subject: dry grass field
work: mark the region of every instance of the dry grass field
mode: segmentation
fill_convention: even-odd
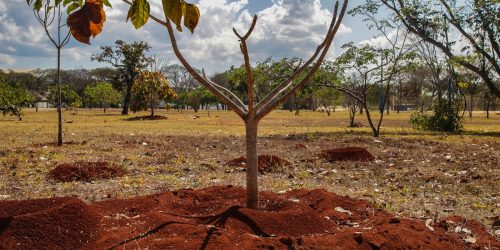
[[[490,228],[500,213],[500,115],[494,114],[487,120],[482,113],[475,113],[473,119],[465,118],[465,132],[457,135],[416,131],[408,123],[410,112],[392,113],[384,118],[381,138],[373,138],[368,127],[348,129],[348,113],[335,111],[330,117],[320,112],[301,111],[299,117],[288,111],[275,111],[262,121],[259,128],[259,153],[276,155],[290,161],[292,165],[260,176],[260,188],[277,192],[302,188],[324,188],[335,193],[367,199],[378,207],[400,214],[420,218],[432,218],[455,214],[479,220]],[[244,186],[245,174],[241,168],[226,166],[226,162],[244,154],[243,124],[233,112],[224,111],[198,112],[158,111],[168,119],[151,121],[130,121],[126,118],[148,114],[142,113],[125,116],[119,115],[119,110],[110,110],[105,114],[100,110],[80,110],[77,115],[64,112],[64,139],[67,144],[62,147],[53,146],[56,136],[56,111],[50,110],[36,112],[27,109],[21,122],[12,117],[0,117],[0,199],[21,199],[62,196],[76,196],[88,201],[104,200],[119,197],[127,197],[185,188],[193,189],[217,185]],[[59,164],[79,161],[107,161],[123,168],[129,173],[119,178],[86,182],[57,183],[47,177],[47,173]],[[316,157],[320,150],[356,145],[367,148],[377,159],[373,162],[345,162],[327,163]],[[365,115],[358,115],[357,120],[366,125]]]

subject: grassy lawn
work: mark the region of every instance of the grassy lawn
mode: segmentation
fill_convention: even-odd
[[[408,216],[429,218],[457,214],[479,220],[490,227],[494,216],[500,213],[498,189],[500,185],[500,115],[492,113],[487,120],[484,113],[475,113],[473,119],[465,118],[465,132],[457,135],[416,131],[408,123],[410,112],[392,113],[384,118],[381,138],[373,139],[364,115],[357,115],[357,120],[364,124],[364,128],[348,128],[348,113],[335,111],[330,117],[320,112],[301,111],[299,117],[288,111],[275,111],[262,121],[259,128],[259,149],[261,153],[277,155],[292,162],[292,167],[277,170],[259,177],[262,190],[279,191],[302,188],[323,188],[341,194],[368,199],[378,207]],[[142,121],[127,121],[130,117],[148,115],[146,112],[125,116],[119,115],[119,110],[110,110],[105,114],[100,110],[80,110],[77,115],[64,112],[64,139],[67,145],[60,147],[52,146],[56,139],[56,112],[52,110],[36,112],[27,109],[21,122],[12,117],[0,117],[0,199],[20,199],[62,196],[77,196],[88,201],[101,200],[118,197],[127,197],[183,188],[195,188],[229,184],[243,186],[245,173],[237,168],[226,166],[225,162],[244,154],[243,122],[231,112],[226,111],[194,112],[159,111],[158,115],[167,116],[166,120]],[[114,179],[85,182],[57,183],[47,178],[46,174],[58,164],[78,161],[106,161],[121,166],[129,172],[126,176]],[[373,162],[346,162],[326,163],[316,156],[322,150],[346,146],[365,146],[377,159]]]

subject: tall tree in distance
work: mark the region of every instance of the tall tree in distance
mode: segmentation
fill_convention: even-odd
[[[115,48],[108,46],[101,46],[101,54],[94,55],[90,58],[95,61],[108,63],[119,70],[122,79],[124,84],[125,93],[124,97],[122,114],[126,115],[129,113],[130,103],[132,95],[132,91],[134,83],[137,77],[139,77],[141,70],[147,67],[152,60],[151,58],[146,56],[145,53],[151,48],[147,42],[141,41],[129,44],[121,40],[117,40],[115,43]]]

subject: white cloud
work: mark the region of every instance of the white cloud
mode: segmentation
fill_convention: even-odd
[[[332,15],[330,11],[321,6],[320,0],[272,0],[272,6],[257,12],[258,20],[256,28],[248,42],[252,63],[271,56],[276,59],[284,57],[307,57],[311,55],[317,46],[324,38]],[[244,33],[249,27],[252,20],[252,16],[247,9],[250,4],[248,0],[200,0],[198,5],[201,13],[200,23],[193,35],[186,28],[183,33],[176,32],[178,42],[183,53],[194,66],[199,68],[204,67],[208,72],[225,71],[230,65],[239,65],[243,62],[237,38],[231,29],[235,27],[240,33]],[[70,65],[99,66],[103,65],[90,62],[90,55],[100,52],[99,46],[107,45],[111,46],[119,39],[129,42],[142,40],[147,42],[153,47],[151,52],[172,62],[177,62],[170,45],[165,28],[151,20],[139,30],[135,30],[130,22],[126,23],[125,19],[129,6],[120,0],[111,0],[112,9],[106,8],[107,18],[103,33],[91,40],[92,46],[80,44],[73,40],[63,50],[63,57],[67,56],[65,67]],[[0,1],[0,9],[5,7],[8,11],[0,14],[0,52],[17,59],[19,65],[29,58],[36,57],[47,59],[54,58],[56,52],[29,9],[14,0]],[[152,14],[163,18],[161,0],[152,0],[151,5]],[[350,33],[351,29],[342,25],[337,36]],[[40,65],[40,67],[52,67],[45,65]]]
[[[257,13],[258,21],[255,29],[248,41],[251,60],[255,62],[271,56],[275,58],[292,57],[308,57],[313,53],[317,45],[323,40],[333,15],[329,10],[322,8],[320,1],[316,0],[306,3],[302,0],[290,0],[288,1],[273,1],[273,5]],[[183,47],[183,51],[190,60],[207,68],[209,72],[225,70],[231,65],[239,65],[243,62],[237,38],[232,31],[233,26],[242,34],[246,32],[250,25],[253,18],[246,9],[249,1],[241,0],[229,3],[224,0],[201,0],[198,6],[202,15],[199,26],[194,35],[188,34],[179,34],[179,43]],[[351,29],[342,24],[337,35],[350,33]]]
[[[16,59],[15,58],[11,56],[6,54],[1,54],[0,52],[0,66],[8,66],[12,65],[16,63]]]
[[[391,47],[391,45],[390,41],[395,41],[397,34],[397,30],[392,30],[394,31],[389,32],[387,36],[381,35],[372,38],[367,40],[360,41],[358,44],[361,45],[368,45],[372,46],[376,48],[386,49]]]
[[[0,12],[4,12],[7,11],[7,7],[6,3],[2,1],[1,3],[0,1]]]

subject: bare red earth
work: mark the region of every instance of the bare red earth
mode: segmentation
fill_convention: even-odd
[[[54,169],[49,172],[48,176],[53,179],[60,182],[83,181],[89,181],[99,179],[106,179],[123,176],[126,172],[122,169],[111,165],[106,162],[77,162],[75,163],[60,164]]]
[[[321,157],[330,162],[337,161],[372,161],[376,158],[364,148],[360,147],[346,147],[344,148],[340,148],[329,150],[324,150],[318,155]]]
[[[271,172],[277,168],[291,166],[290,162],[284,159],[274,155],[261,155],[259,156],[258,157],[258,171],[262,174],[266,172]],[[244,167],[246,166],[246,157],[242,156],[231,160],[226,163],[227,166]]]
[[[321,189],[311,190],[296,190],[281,194],[260,192],[260,210],[245,209],[245,189],[228,186],[206,188],[199,190],[182,190],[122,200],[112,200],[87,204],[75,198],[61,198],[20,201],[0,201],[0,249],[189,249],[471,249],[500,248],[500,242],[487,233],[484,227],[474,222],[458,217],[448,218],[432,225],[433,230],[429,229],[422,220],[398,217],[390,213],[373,208],[367,201],[337,195]],[[474,244],[465,242],[465,233],[455,233],[457,224],[469,228],[471,236],[478,240]],[[449,221],[457,221],[455,225]]]

